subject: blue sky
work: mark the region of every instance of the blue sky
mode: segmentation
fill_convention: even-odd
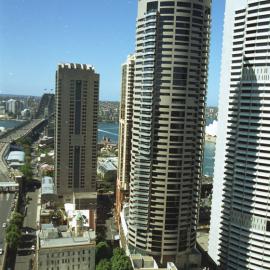
[[[120,96],[120,76],[121,64],[129,53],[133,53],[135,42],[135,24],[137,8],[137,0],[100,0],[96,1],[88,0],[49,0],[43,1],[39,0],[0,0],[0,93],[7,94],[41,95],[45,89],[54,89],[56,65],[61,62],[91,63],[101,75],[100,100],[118,100]],[[217,105],[219,84],[219,78],[224,8],[224,0],[213,0],[212,21],[212,41],[209,71],[209,82],[208,105]]]

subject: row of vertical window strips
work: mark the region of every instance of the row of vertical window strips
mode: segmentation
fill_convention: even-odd
[[[124,168],[123,165],[124,154],[124,150],[125,144],[124,146],[125,124],[126,126],[125,122],[126,114],[125,116],[126,106],[126,102],[127,82],[127,75],[128,63],[124,63],[122,67],[122,71],[121,78],[122,76],[121,89],[121,98],[119,114],[119,133],[120,135],[118,141],[118,164],[117,179],[121,185],[121,187],[124,180],[123,173]]]
[[[124,141],[126,141],[125,146],[125,151],[130,153],[125,156],[126,161],[126,165],[123,169],[123,176],[125,189],[129,189],[128,188],[130,181],[130,171],[131,153],[130,155],[131,147],[131,140],[132,136],[131,131],[132,124],[133,110],[133,102],[134,80],[135,59],[135,55],[133,55],[128,58],[126,76],[127,76],[126,81],[126,94],[125,101],[126,99],[125,116],[125,137]]]
[[[222,230],[220,254],[220,259],[221,265],[225,266],[229,269],[258,269],[263,266],[268,268],[261,269],[269,269],[270,267],[270,261],[266,258],[270,258],[270,252],[264,249],[262,242],[266,242],[265,233],[259,231],[253,228],[247,228],[245,223],[244,212],[253,214],[260,213],[255,208],[247,206],[247,200],[249,196],[256,201],[256,194],[254,197],[254,185],[251,187],[249,183],[256,181],[263,181],[259,177],[258,172],[250,173],[250,166],[247,160],[241,160],[240,151],[236,148],[242,145],[245,149],[246,155],[249,153],[250,147],[249,142],[253,140],[248,138],[255,130],[252,128],[244,133],[247,137],[245,143],[241,137],[241,130],[248,128],[247,124],[241,124],[241,117],[247,113],[240,112],[244,109],[241,105],[244,86],[240,84],[245,72],[244,64],[247,64],[244,59],[244,55],[246,51],[245,46],[243,46],[241,64],[237,70],[237,65],[233,64],[235,67],[233,71],[236,74],[241,74],[238,91],[234,88],[231,89],[230,101],[232,104],[230,108],[230,120],[238,122],[237,127],[233,124],[230,124],[229,129],[232,138],[228,138],[229,146],[227,152],[227,162],[226,166],[224,206],[222,220]],[[241,16],[245,16],[244,21],[245,28],[243,30],[243,36],[239,35],[240,39],[235,38],[234,42],[237,44],[242,41],[243,45],[248,44],[244,40],[248,38],[247,29],[247,23],[246,10],[237,13],[237,17]],[[253,88],[259,93],[262,89],[256,86],[256,76],[250,76],[250,78],[244,78],[245,83],[250,82]],[[258,108],[252,108],[251,103],[248,109],[249,121],[257,115]],[[256,66],[256,52],[250,61],[251,73],[254,73],[254,63]],[[231,217],[229,220],[228,216],[235,212],[238,213],[238,219]],[[247,176],[243,178],[238,174],[242,171]],[[264,194],[269,197],[269,188]],[[260,138],[261,134],[257,134],[257,142]],[[264,235],[264,241],[258,239]],[[232,59],[240,59],[237,55]],[[262,114],[262,106],[259,110]],[[248,175],[254,175],[249,179]],[[243,240],[238,238],[242,235]],[[256,151],[255,156],[260,153]],[[242,194],[246,194],[244,199]],[[238,187],[242,186],[240,191]],[[238,112],[234,112],[235,108]],[[243,216],[242,220],[239,216]],[[270,240],[268,238],[268,246]],[[269,252],[269,256],[265,255]],[[251,97],[250,102],[253,102]],[[238,168],[243,167],[242,170]]]
[[[143,30],[144,28],[143,39],[143,44],[137,44],[137,48],[142,47],[141,53],[143,57],[141,66],[141,71],[138,77],[142,81],[134,83],[139,86],[138,92],[135,88],[134,95],[140,99],[139,103],[134,102],[134,108],[139,111],[139,119],[137,119],[137,136],[133,134],[138,141],[137,144],[138,149],[133,157],[132,168],[133,174],[131,177],[131,195],[132,207],[130,210],[130,216],[131,224],[137,229],[147,230],[149,219],[148,207],[150,196],[151,174],[150,168],[151,166],[151,152],[152,130],[153,118],[152,113],[154,82],[155,54],[156,41],[157,19],[156,13],[151,12],[145,15]],[[147,108],[151,108],[147,115],[144,113]],[[145,201],[145,204],[141,205],[138,201]],[[145,243],[146,239],[145,238],[140,241]],[[132,239],[132,231],[130,235]],[[136,69],[139,65],[135,66]],[[135,76],[135,82],[136,80],[136,74]]]

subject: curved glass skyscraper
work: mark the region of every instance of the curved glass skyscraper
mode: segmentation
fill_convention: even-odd
[[[130,252],[153,255],[163,263],[173,260],[180,267],[191,267],[196,266],[197,253],[195,252],[196,234],[196,226],[198,217],[199,195],[202,166],[205,121],[204,116],[206,97],[208,62],[211,0],[180,0],[168,1],[138,0],[138,9],[136,42],[133,110],[132,147],[130,189],[129,230],[128,236]],[[188,262],[193,261],[193,265]]]

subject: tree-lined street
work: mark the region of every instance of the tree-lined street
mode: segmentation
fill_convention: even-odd
[[[12,180],[9,177],[9,173],[5,163],[4,162],[4,156],[5,149],[11,141],[16,140],[22,137],[30,132],[34,128],[40,124],[43,120],[39,119],[35,119],[21,128],[14,130],[14,132],[10,132],[7,134],[2,136],[0,140],[0,182],[7,182]],[[3,223],[8,223],[7,221],[10,215],[12,208],[12,204],[15,203],[14,198],[15,194],[5,193],[0,193],[0,246],[3,250],[3,254],[0,257],[0,269],[2,269],[2,265],[3,257],[5,252],[4,250],[6,234],[6,228],[3,228]],[[26,225],[31,225],[31,227],[35,228],[36,216],[36,211],[37,193],[33,191],[33,202],[29,200],[29,206],[28,204],[30,214],[27,217],[25,221]]]

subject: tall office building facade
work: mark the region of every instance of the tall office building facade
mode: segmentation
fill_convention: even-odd
[[[60,197],[63,197],[65,202],[71,202],[74,198],[73,194],[96,193],[97,140],[97,120],[99,92],[99,76],[91,66],[82,64],[59,64],[56,74],[56,115],[55,138],[55,176],[57,187],[57,192]],[[84,195],[78,195],[80,199]]]
[[[270,115],[270,23],[270,1],[241,0],[239,1],[229,0],[226,5],[224,32],[224,38],[219,110],[219,122],[220,126],[217,143],[212,210],[209,246],[209,255],[224,269],[242,270],[251,269],[270,269],[270,161],[269,157],[270,149],[269,123]]]
[[[120,103],[119,126],[118,157],[117,186],[116,184],[116,220],[119,225],[119,219],[123,204],[127,199],[129,195],[130,172],[131,150],[132,127],[133,105],[134,77],[135,59],[135,55],[129,55],[127,60],[122,66],[121,99]]]
[[[130,189],[130,199],[128,233],[129,248],[131,253],[151,254],[162,263],[169,261],[175,262],[180,269],[195,269],[199,264],[197,253],[195,248],[196,240],[196,228],[198,216],[200,182],[202,170],[204,135],[206,91],[207,85],[211,0],[180,0],[168,1],[138,0],[138,6],[134,92]]]

